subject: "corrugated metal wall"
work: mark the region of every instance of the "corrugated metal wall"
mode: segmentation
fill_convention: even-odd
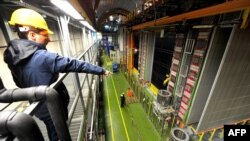
[[[239,121],[250,117],[250,55],[250,39],[249,41],[250,33],[250,29],[243,30],[239,29],[239,25],[235,25],[234,27],[220,65],[209,95],[208,100],[206,104],[201,118],[199,123],[197,127],[197,131],[200,131],[216,127],[223,126],[223,124],[227,124]]]
[[[200,77],[199,83],[197,86],[195,97],[192,103],[191,107],[190,112],[187,119],[187,124],[194,123],[198,122],[199,121],[202,114],[202,112],[205,106],[205,100],[206,102],[211,89],[213,83],[220,64],[231,32],[231,28],[224,28],[216,27],[213,32],[213,34],[210,41],[210,45],[207,54]]]
[[[155,33],[153,32],[148,31],[144,31],[140,33],[139,54],[139,59],[138,66],[140,74],[140,78],[146,81],[151,81],[152,75],[153,63],[154,55],[155,45],[154,47],[155,41]]]

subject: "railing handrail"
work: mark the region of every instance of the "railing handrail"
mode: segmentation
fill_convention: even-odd
[[[89,50],[97,44],[99,43],[99,40],[98,40],[95,42],[89,47],[81,54],[79,56],[77,59],[81,59]]]

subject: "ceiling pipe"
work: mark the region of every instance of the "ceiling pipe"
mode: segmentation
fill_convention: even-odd
[[[242,10],[250,7],[250,1],[248,0],[235,0],[233,1],[229,1],[213,6],[205,8],[202,8],[202,9],[189,12],[175,16],[169,17],[168,16],[152,21],[144,23],[138,25],[132,26],[132,30],[138,30],[154,26],[157,26],[172,23],[187,20],[193,19],[210,16],[226,13]]]

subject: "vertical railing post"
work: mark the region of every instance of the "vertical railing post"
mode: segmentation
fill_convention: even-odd
[[[59,19],[60,25],[59,23],[60,27],[60,29],[63,39],[63,43],[64,41],[63,47],[66,48],[67,52],[67,55],[71,57],[74,55],[72,55],[71,46],[72,48],[70,37],[68,25],[69,21],[69,17],[64,16],[60,16]],[[73,73],[73,76],[72,77],[75,88],[77,92],[76,94],[79,93],[80,98],[82,106],[85,112],[84,100],[83,99],[80,83],[79,77],[77,73]],[[69,113],[69,118],[68,125],[70,125],[72,117],[73,117],[74,111],[76,109],[71,109],[71,111]]]

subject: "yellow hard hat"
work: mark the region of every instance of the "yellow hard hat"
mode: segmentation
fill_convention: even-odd
[[[21,8],[16,10],[12,13],[11,18],[9,22],[10,25],[15,26],[17,24],[27,26],[31,26],[35,28],[42,29],[46,30],[49,34],[53,34],[53,32],[49,29],[45,20],[42,15],[41,15],[37,12],[31,9],[23,8]]]

